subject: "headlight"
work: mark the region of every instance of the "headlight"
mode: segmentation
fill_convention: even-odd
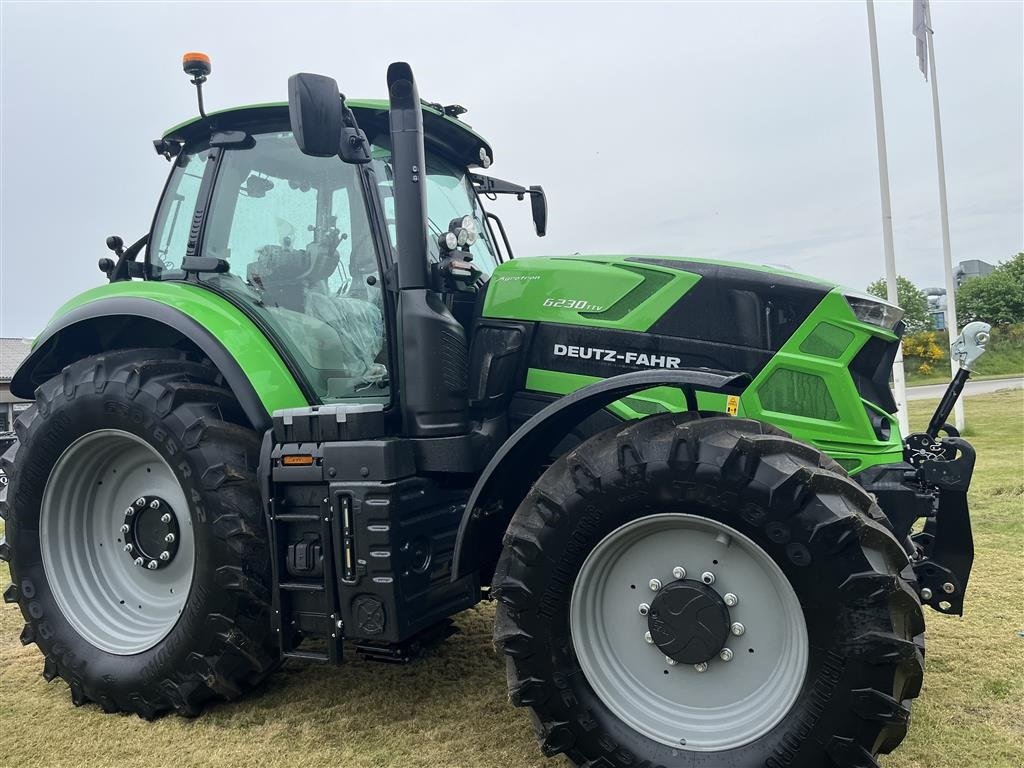
[[[873,296],[865,294],[851,293],[844,296],[854,315],[863,322],[892,331],[904,315],[903,309]]]

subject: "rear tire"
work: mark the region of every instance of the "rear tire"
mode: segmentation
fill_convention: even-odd
[[[44,678],[63,677],[76,705],[95,701],[107,712],[125,711],[151,718],[169,709],[193,717],[210,698],[237,698],[265,677],[278,663],[269,615],[270,558],[256,473],[261,442],[245,424],[240,407],[213,367],[168,349],[133,349],[95,356],[76,362],[36,390],[36,404],[19,416],[16,426],[19,441],[0,461],[10,480],[2,510],[9,544],[1,552],[10,562],[13,583],[4,598],[18,603],[26,621],[21,643],[36,643],[44,657]]]
[[[531,709],[543,753],[565,753],[575,764],[597,767],[656,765],[695,768],[787,766],[795,768],[876,766],[875,756],[896,748],[907,732],[910,701],[919,694],[923,672],[923,618],[907,557],[872,499],[829,458],[768,425],[745,419],[666,414],[619,426],[595,436],[555,462],[538,481],[512,518],[492,586],[498,603],[494,639],[506,656],[510,701]],[[799,626],[806,626],[806,646],[796,688],[786,679],[773,687],[771,664],[763,668],[766,682],[752,694],[748,691],[755,659],[743,638],[727,637],[736,658],[723,662],[714,650],[705,674],[690,664],[664,664],[663,646],[644,641],[644,628],[658,628],[638,613],[639,602],[652,603],[656,593],[641,574],[683,587],[672,575],[673,565],[685,566],[687,580],[720,569],[719,584],[740,573],[728,563],[746,550],[749,563],[761,562],[767,582],[776,571],[781,606],[787,591],[797,597],[797,621],[777,623],[791,633],[782,647],[799,647]],[[757,579],[731,587],[741,599],[725,622],[755,615],[740,589],[762,602],[773,599]],[[674,535],[672,525],[684,526],[679,543],[661,563],[651,540]],[[724,694],[713,709],[697,691],[713,678],[715,694],[737,690],[735,703]],[[662,527],[646,538],[625,535],[638,527],[656,523]],[[730,719],[765,717],[745,730],[732,726]],[[750,705],[777,695],[778,711]],[[633,576],[618,584],[619,568],[634,565]],[[665,714],[683,733],[653,723]],[[690,563],[670,562],[688,545]],[[607,611],[586,624],[586,611]],[[706,528],[711,539],[692,546]],[[731,543],[713,544],[719,532]],[[637,720],[648,706],[650,722]],[[592,567],[609,550],[613,556]],[[677,712],[697,712],[688,720]]]

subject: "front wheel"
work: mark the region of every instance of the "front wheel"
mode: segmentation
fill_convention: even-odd
[[[787,766],[873,766],[875,755],[895,749],[907,731],[910,700],[919,694],[923,668],[923,619],[907,558],[869,497],[828,458],[765,424],[740,419],[668,414],[617,427],[594,437],[552,465],[516,511],[493,582],[498,608],[494,640],[507,656],[510,699],[531,709],[545,754],[566,753],[575,763],[602,767],[650,764],[691,768]]]
[[[194,716],[209,698],[239,696],[276,666],[276,653],[269,616],[270,559],[256,475],[260,442],[253,431],[241,425],[242,411],[214,368],[170,350],[133,349],[92,357],[71,365],[36,391],[36,402],[17,421],[18,441],[0,463],[11,479],[2,508],[8,542],[1,553],[9,559],[13,583],[4,598],[18,602],[26,621],[21,642],[37,644],[44,656],[44,677],[65,679],[75,703],[96,702],[107,711],[131,711],[148,718],[170,709]]]

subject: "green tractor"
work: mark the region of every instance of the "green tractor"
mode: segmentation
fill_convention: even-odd
[[[172,167],[148,234],[127,248],[114,236],[100,267],[109,281],[59,308],[12,381],[12,392],[35,403],[16,420],[17,443],[3,455],[5,540],[0,547],[14,581],[4,594],[25,616],[21,642],[40,647],[45,679],[65,679],[75,704],[94,702],[107,712],[200,714],[206,701],[242,697],[287,659],[338,664],[347,650],[383,662],[408,662],[452,631],[450,617],[486,599],[496,601],[494,645],[506,658],[510,703],[530,709],[542,751],[594,768],[617,766],[868,766],[902,742],[923,675],[923,606],[960,615],[974,555],[966,498],[975,451],[944,422],[988,336],[984,325],[969,326],[956,349],[963,364],[926,433],[901,436],[888,383],[902,328],[901,309],[820,280],[778,269],[664,256],[572,256],[515,260],[502,223],[484,204],[502,193],[529,200],[538,236],[547,228],[545,192],[477,173],[491,164],[492,147],[458,118],[464,108],[422,102],[408,64],[390,65],[387,101],[347,101],[332,78],[301,73],[289,79],[289,101],[205,113],[201,96],[210,60],[189,54],[184,65],[199,90],[199,117],[169,130],[154,146]]]

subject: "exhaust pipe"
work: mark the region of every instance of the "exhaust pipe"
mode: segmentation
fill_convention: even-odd
[[[448,309],[441,294],[431,286],[427,246],[426,172],[422,110],[413,74],[408,64],[398,61],[389,66],[387,76],[397,238],[398,294],[397,330],[401,408],[404,435],[418,438],[445,437],[468,434],[471,429],[468,404],[468,344],[465,330]]]
[[[389,113],[395,200],[398,256],[399,289],[428,287],[426,231],[427,225],[426,195],[423,188],[425,177],[425,159],[422,114],[418,92],[411,68],[406,62],[394,62],[387,69],[387,81],[390,104]]]

